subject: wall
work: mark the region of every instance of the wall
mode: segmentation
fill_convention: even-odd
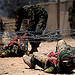
[[[64,2],[64,1],[60,3],[60,26],[61,34],[64,36],[68,36],[66,35],[67,33],[70,34],[70,31],[66,31],[67,30],[71,30],[70,29],[68,18],[68,10],[71,5],[72,7],[72,1],[70,0],[66,1],[68,2]],[[48,19],[47,23],[46,30],[56,30],[57,28],[57,3],[55,2],[50,2],[43,4],[38,4],[41,6],[45,8],[48,13]],[[62,30],[66,30],[64,31]]]

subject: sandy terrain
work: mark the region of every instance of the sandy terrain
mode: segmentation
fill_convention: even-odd
[[[30,69],[23,61],[21,56],[20,58],[18,57],[12,58],[14,57],[10,58],[11,57],[7,58],[0,58],[0,75],[53,75],[55,74],[44,73],[40,67],[36,66],[36,67],[35,71],[34,69]],[[56,48],[55,47],[57,43],[56,41],[52,42],[45,42],[41,43],[39,48],[38,49],[40,52],[47,53],[51,51],[53,51],[54,52]],[[67,43],[68,44],[72,46],[75,46],[75,40],[73,39],[64,39]],[[30,49],[30,44],[29,46],[29,51]],[[70,74],[73,75],[75,75],[75,74],[74,72],[74,74]],[[59,75],[61,74],[57,74],[55,75]],[[75,71],[74,69],[74,71],[75,73]],[[65,75],[65,74],[64,73],[64,75]]]

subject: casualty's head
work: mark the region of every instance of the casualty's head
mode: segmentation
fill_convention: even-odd
[[[14,14],[20,17],[23,17],[24,12],[24,8],[21,6],[17,6],[14,11],[16,13]]]

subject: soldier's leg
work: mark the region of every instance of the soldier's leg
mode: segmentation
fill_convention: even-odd
[[[40,43],[38,43],[30,42],[32,49],[31,48],[30,54],[32,54],[34,52],[38,52],[37,48],[38,48]]]
[[[28,37],[30,43],[32,50],[31,48],[30,54],[32,54],[34,52],[38,52],[37,47],[38,49],[40,42],[41,44],[41,39],[36,39],[35,37],[31,38],[29,38],[33,36],[29,34]],[[32,33],[31,32],[31,34],[32,34]]]

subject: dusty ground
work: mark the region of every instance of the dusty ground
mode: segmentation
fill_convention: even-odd
[[[34,69],[30,69],[23,61],[21,56],[20,58],[18,57],[12,58],[14,57],[10,58],[11,57],[7,58],[0,58],[0,75],[51,75],[51,74],[47,73],[44,73],[40,67],[36,66],[36,67],[35,71]],[[55,47],[57,43],[56,41],[52,42],[45,42],[41,43],[39,48],[38,49],[39,51],[44,53],[47,52],[45,53],[52,51],[54,52],[56,48]],[[73,39],[64,39],[67,43],[68,44],[72,46],[75,46],[75,40]],[[29,46],[29,51],[30,49],[30,44]],[[70,74],[73,75],[75,75],[75,74],[74,72],[74,74]],[[60,75],[61,74],[56,74],[56,75]],[[74,69],[74,71],[75,73],[75,71]],[[53,73],[52,75],[53,75],[54,75]],[[65,74],[64,73],[64,75],[65,75]]]

